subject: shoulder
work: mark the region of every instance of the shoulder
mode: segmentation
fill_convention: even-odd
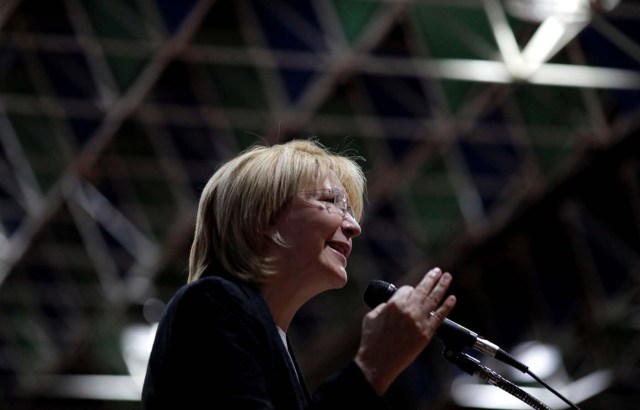
[[[206,276],[186,285],[179,289],[174,298],[188,297],[194,295],[203,294],[212,295],[234,299],[238,301],[243,301],[254,298],[261,295],[259,288],[254,285],[246,283],[234,278],[223,276]]]
[[[250,315],[255,317],[255,313],[268,308],[258,287],[254,285],[242,282],[234,278],[219,276],[208,276],[185,285],[180,288],[171,299],[167,307],[167,314],[186,314],[198,316],[202,314],[209,314],[213,311]]]

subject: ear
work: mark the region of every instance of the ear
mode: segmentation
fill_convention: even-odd
[[[273,241],[277,238],[278,234],[278,230],[274,224],[270,224],[263,232],[263,234],[268,240]]]
[[[281,242],[281,237],[277,226],[275,222],[275,218],[271,218],[269,224],[259,233],[262,237],[267,243],[278,244]]]

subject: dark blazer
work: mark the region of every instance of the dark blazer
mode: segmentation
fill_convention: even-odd
[[[269,309],[258,288],[226,276],[207,276],[181,288],[170,301],[159,324],[144,383],[142,398],[143,410],[168,409],[343,409],[352,408],[387,409],[385,399],[377,396],[356,364],[351,362],[321,387],[313,397],[309,392],[290,348],[292,360],[288,355]]]

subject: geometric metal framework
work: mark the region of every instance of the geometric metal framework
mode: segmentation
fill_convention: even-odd
[[[638,398],[638,305],[640,290],[640,5],[631,0],[579,2],[582,14],[572,19],[562,9],[541,17],[521,10],[534,1],[499,0],[327,1],[194,0],[175,2],[156,0],[9,0],[0,4],[0,406],[63,408],[138,408],[140,363],[128,361],[136,351],[126,338],[156,321],[165,303],[186,280],[186,264],[199,192],[218,165],[254,143],[273,143],[296,138],[315,138],[327,146],[359,154],[369,182],[365,215],[349,264],[349,283],[344,289],[319,296],[302,309],[289,332],[302,367],[312,387],[354,352],[365,311],[361,292],[371,278],[411,285],[431,265],[452,271],[459,303],[451,316],[507,349],[531,338],[557,344],[562,351],[569,381],[605,369],[611,374],[606,390],[580,404],[581,408],[635,408]],[[461,409],[450,388],[458,372],[441,359],[441,346],[435,341],[388,392],[397,408]],[[90,385],[101,384],[102,397]]]

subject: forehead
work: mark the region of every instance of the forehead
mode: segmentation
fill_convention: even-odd
[[[332,172],[325,175],[320,176],[314,181],[310,183],[308,188],[315,189],[328,189],[334,187],[345,189],[342,184],[336,175]]]

